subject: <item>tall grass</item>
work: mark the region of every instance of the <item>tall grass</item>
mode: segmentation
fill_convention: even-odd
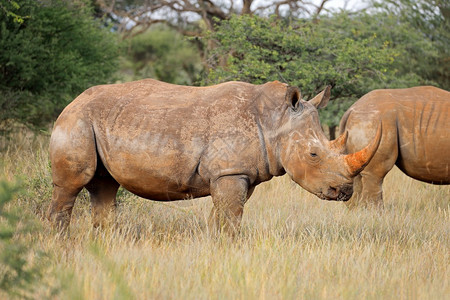
[[[22,242],[32,242],[50,257],[43,281],[36,286],[35,298],[49,297],[77,299],[321,299],[446,299],[450,294],[450,187],[430,185],[412,180],[396,169],[387,176],[384,186],[385,207],[383,211],[360,209],[350,211],[341,203],[322,201],[298,187],[286,177],[277,178],[258,186],[245,208],[241,233],[235,241],[227,237],[211,238],[206,227],[206,220],[212,205],[209,198],[162,203],[145,200],[120,190],[117,226],[101,231],[92,230],[90,220],[89,201],[85,192],[80,195],[73,213],[70,238],[60,238],[43,216],[51,197],[51,182],[46,138],[35,139],[31,147],[25,139],[7,148],[1,155],[1,167],[6,178],[21,176],[26,183],[27,192],[15,201],[14,205],[34,214],[40,219],[41,229],[34,234],[22,238]],[[56,288],[59,294],[50,296]]]

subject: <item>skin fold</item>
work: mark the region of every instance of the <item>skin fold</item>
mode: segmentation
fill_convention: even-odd
[[[330,87],[309,101],[302,100],[298,89],[276,81],[257,86],[241,82],[230,82],[208,87],[193,87],[173,85],[149,79],[129,83],[97,86],[87,90],[66,107],[55,123],[50,142],[50,156],[54,189],[48,217],[62,229],[68,226],[72,210],[77,194],[85,187],[91,195],[93,222],[95,226],[104,224],[115,209],[116,193],[120,186],[141,197],[159,201],[169,201],[195,198],[211,195],[214,203],[209,222],[211,226],[233,232],[238,231],[245,203],[250,196],[256,185],[287,172],[295,182],[321,198],[331,200],[348,200],[352,192],[352,178],[368,163],[375,152],[381,138],[381,130],[360,152],[344,155],[346,135],[333,142],[328,141],[319,124],[317,107],[324,107],[329,99]]]
[[[351,207],[372,205],[381,206],[383,202],[382,185],[385,176],[395,165],[407,175],[421,181],[434,184],[450,184],[450,92],[431,86],[423,86],[413,88],[376,90],[368,93],[350,107],[343,117],[340,124],[340,132],[348,132],[349,137],[346,146],[347,152],[354,152],[364,147],[366,142],[370,140],[379,125],[382,124],[382,138],[376,154],[367,166],[355,179],[353,197],[346,203]]]

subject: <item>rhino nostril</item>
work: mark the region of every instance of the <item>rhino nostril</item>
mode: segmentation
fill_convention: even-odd
[[[337,196],[339,194],[339,190],[337,188],[333,187],[330,186],[328,189],[328,194],[331,195]]]
[[[327,190],[326,197],[325,199],[332,200],[342,201],[346,201],[349,200],[352,195],[353,191],[353,187],[354,186],[345,184],[346,185],[342,185],[335,187],[329,186]]]
[[[351,185],[345,185],[341,187],[341,192],[347,195],[349,195],[353,194],[353,186]]]

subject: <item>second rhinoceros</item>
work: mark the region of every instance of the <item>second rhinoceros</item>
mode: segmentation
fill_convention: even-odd
[[[115,206],[116,193],[120,185],[134,194],[151,200],[168,201],[212,195],[214,206],[210,216],[210,223],[234,230],[238,230],[243,211],[244,204],[258,184],[287,172],[295,182],[322,199],[335,200],[348,200],[352,194],[352,179],[370,160],[377,148],[381,137],[381,130],[365,148],[353,154],[343,155],[345,135],[333,142],[328,141],[319,124],[317,108],[325,106],[331,93],[329,87],[308,102],[302,100],[298,89],[279,82],[270,82],[259,86],[241,82],[230,82],[208,87],[193,87],[173,85],[149,79],[129,83],[97,86],[85,91],[65,108],[55,123],[50,142],[50,155],[54,188],[48,217],[64,228],[69,224],[72,209],[78,193],[85,187],[90,192],[94,225],[100,224]]]
[[[381,206],[383,202],[382,185],[385,176],[395,165],[406,174],[415,179],[434,184],[450,184],[450,93],[444,90],[429,85],[404,89],[389,89],[375,90],[365,95],[350,107],[341,120],[340,127],[340,132],[348,132],[348,139],[346,146],[349,152],[356,151],[364,146],[382,123],[382,138],[376,154],[369,164],[355,179],[355,192],[351,200],[347,204],[351,207],[372,205]]]

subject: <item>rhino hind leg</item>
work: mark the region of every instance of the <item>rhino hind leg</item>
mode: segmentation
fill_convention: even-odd
[[[69,225],[73,207],[77,196],[81,189],[82,188],[76,188],[72,189],[67,187],[55,185],[54,183],[52,197],[52,201],[48,210],[47,216],[49,220],[55,224],[59,231],[63,232],[67,231]]]
[[[91,181],[85,186],[89,193],[92,207],[92,222],[94,227],[105,227],[111,223],[114,220],[116,207],[116,195],[120,185],[106,170],[100,160],[95,174]]]
[[[239,232],[241,219],[242,219],[244,204],[253,190],[249,188],[248,179],[244,176],[234,175],[236,176],[227,176],[221,177],[211,183],[211,194],[213,201],[213,206],[208,221],[208,227],[213,231],[223,231],[233,236]]]
[[[91,126],[81,120],[63,120],[66,121],[55,125],[50,141],[50,157],[52,168],[53,189],[52,200],[47,213],[47,218],[57,226],[59,230],[66,233],[69,225],[73,207],[77,196],[84,186],[91,181],[96,171],[97,159],[93,130]]]

